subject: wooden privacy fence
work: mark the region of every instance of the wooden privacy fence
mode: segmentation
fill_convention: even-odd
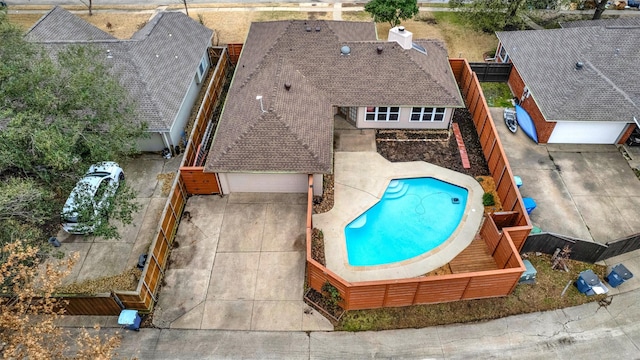
[[[206,150],[205,143],[208,141],[215,124],[212,121],[216,109],[222,106],[221,102],[227,77],[231,68],[230,63],[230,59],[226,48],[217,48],[217,63],[211,80],[208,86],[206,93],[196,117],[196,119],[188,141],[179,175],[184,183],[189,194],[216,194],[221,193],[216,173],[205,173],[202,164],[201,158]]]
[[[320,292],[324,284],[328,282],[338,290],[342,299],[341,306],[346,310],[352,310],[434,303],[502,296],[506,296],[512,292],[525,268],[508,234],[501,233],[490,218],[485,221],[480,232],[499,269],[467,273],[413,278],[387,281],[347,282],[311,257],[311,235],[313,226],[312,221],[313,179],[310,175],[306,224],[307,244],[307,280],[310,287]]]
[[[149,249],[148,256],[137,288],[133,291],[115,291],[115,295],[125,308],[138,310],[142,312],[148,312],[152,310],[167,265],[170,252],[180,220],[190,192],[187,186],[206,191],[216,192],[220,190],[211,190],[213,185],[204,188],[202,181],[196,186],[192,183],[185,180],[194,179],[183,175],[181,166],[173,183],[163,211],[156,235]],[[216,64],[213,75],[207,87],[206,93],[197,115],[183,158],[181,165],[190,164],[195,158],[197,149],[193,146],[202,140],[204,130],[223,90],[224,80],[229,70],[226,48],[212,48],[210,55]],[[211,174],[214,182],[216,187],[215,174]],[[186,167],[184,171],[189,172],[192,168]],[[202,168],[198,171],[202,174]]]
[[[473,62],[469,64],[472,71],[475,72],[480,82],[507,82],[512,68],[512,63],[497,63],[477,62]]]
[[[138,310],[142,312],[150,312],[156,300],[156,296],[167,265],[170,252],[184,207],[188,197],[188,193],[180,176],[176,176],[166,204],[162,214],[158,231],[149,249],[148,257],[142,272],[141,278],[135,291],[115,291],[116,295],[120,300],[125,308]]]
[[[115,295],[111,293],[100,293],[102,294],[88,295],[82,295],[80,294],[55,296],[56,300],[64,302],[61,303],[65,310],[65,315],[119,315],[122,307]]]
[[[508,223],[495,221],[504,232],[508,232],[518,251],[521,249],[532,227],[521,197],[514,180],[513,174],[501,143],[478,79],[466,59],[450,59],[450,64],[471,115],[491,174],[496,184],[496,190],[503,206],[503,211],[517,213],[514,217],[510,215]]]
[[[592,263],[600,261],[632,251],[640,249],[640,233],[604,244],[597,243],[592,241],[577,239],[551,233],[542,233],[538,234],[530,234],[521,250],[522,253],[529,252],[540,252],[548,254],[553,254],[557,248],[561,249],[566,245],[571,249],[570,258],[575,260]]]
[[[227,48],[229,55],[230,60],[233,65],[236,65],[239,59],[240,55],[242,51],[243,46],[242,42],[238,44],[229,44],[228,43]]]
[[[465,59],[451,59],[450,63],[474,122],[492,176],[496,183],[496,189],[505,210],[502,215],[497,216],[498,226],[492,216],[486,217],[480,229],[480,236],[489,250],[499,270],[493,270],[386,281],[348,282],[312,258],[311,249],[313,189],[313,178],[309,176],[309,185],[306,226],[307,246],[307,280],[310,287],[320,292],[325,283],[331,283],[340,293],[343,308],[349,310],[433,303],[503,296],[510,294],[517,284],[525,268],[519,255],[519,251],[532,228],[496,130],[478,80]]]

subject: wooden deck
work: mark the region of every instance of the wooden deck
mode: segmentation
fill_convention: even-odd
[[[453,274],[475,272],[479,271],[496,270],[498,269],[497,264],[489,252],[489,250],[484,240],[477,236],[465,250],[464,250],[449,263],[451,270]]]

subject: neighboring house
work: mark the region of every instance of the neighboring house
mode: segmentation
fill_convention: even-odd
[[[630,24],[625,20],[612,22],[604,21],[594,22],[595,26],[589,26],[590,22],[577,22],[571,28],[506,32],[498,32],[499,45],[496,55],[497,61],[513,63],[509,83],[512,91],[532,117],[541,143],[618,144],[624,142],[636,126],[636,120],[640,120],[640,68],[637,63],[640,58],[640,25],[637,20]]]
[[[157,14],[128,40],[120,40],[88,23],[82,19],[59,7],[54,7],[29,30],[26,36],[27,40],[41,44],[50,52],[58,52],[65,47],[75,45],[89,45],[104,51],[105,61],[110,65],[114,74],[119,75],[122,84],[136,101],[136,121],[147,121],[150,138],[141,140],[139,147],[141,151],[160,151],[166,148],[174,150],[176,145],[182,148],[185,127],[210,66],[208,52],[211,42],[213,31],[205,27],[180,12],[161,12]]]
[[[338,113],[357,128],[449,129],[454,109],[465,107],[448,60],[443,42],[432,40],[413,40],[411,33],[403,28],[391,29],[388,41],[377,41],[375,24],[364,22],[323,21],[309,20],[264,22],[252,24],[241,54],[205,167],[205,171],[218,173],[223,193],[236,192],[306,192],[308,188],[308,174],[314,174],[314,193],[322,193],[322,174],[332,173],[334,115]]]

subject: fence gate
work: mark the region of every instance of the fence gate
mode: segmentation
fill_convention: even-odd
[[[507,82],[511,71],[512,65],[511,63],[492,63],[481,62],[477,63],[470,63],[470,67],[476,74],[480,82]]]

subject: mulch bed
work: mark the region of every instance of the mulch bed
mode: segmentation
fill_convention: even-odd
[[[456,109],[453,118],[453,122],[457,123],[461,131],[471,166],[471,168],[464,170],[455,137],[451,135],[445,135],[442,131],[424,130],[396,130],[392,133],[388,130],[378,130],[376,135],[378,152],[390,162],[423,161],[475,177],[489,175],[489,171],[470,112],[466,109]],[[393,137],[399,139],[425,139],[425,141],[386,141]]]
[[[312,288],[309,288],[306,293],[304,297],[304,301],[313,308],[320,312],[326,317],[329,315],[328,319],[332,322],[334,326],[338,324],[337,323],[341,318],[345,311],[338,305],[332,302],[328,297],[317,291]]]

